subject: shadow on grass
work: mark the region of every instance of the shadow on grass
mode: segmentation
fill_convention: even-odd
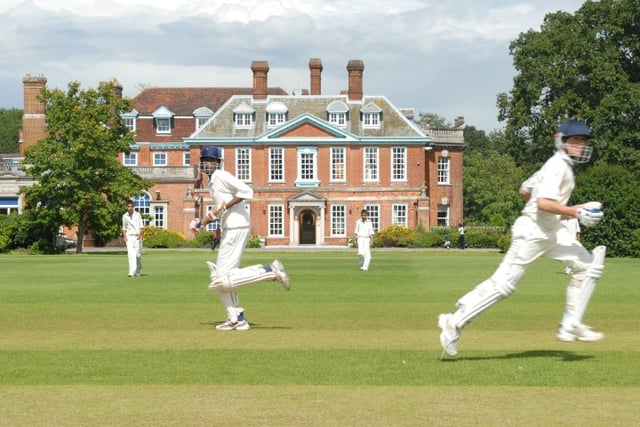
[[[565,362],[576,362],[591,359],[595,356],[591,355],[578,354],[569,351],[551,350],[531,350],[523,352],[506,354],[501,356],[483,356],[461,357],[444,359],[442,360],[447,362],[464,361],[499,360],[518,359],[541,358],[558,358]]]
[[[292,327],[286,326],[261,326],[260,324],[256,323],[250,322],[251,330],[255,329],[272,330],[288,330],[292,329]],[[215,330],[215,326],[216,326],[224,322],[222,321],[215,321],[213,322],[200,322],[200,325],[204,325],[203,326],[207,325],[212,326]]]

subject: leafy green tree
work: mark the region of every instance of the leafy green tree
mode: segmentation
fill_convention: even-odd
[[[132,109],[130,101],[118,95],[115,89],[116,81],[100,83],[96,89],[81,90],[79,81],[69,83],[67,91],[43,89],[40,97],[45,106],[48,136],[25,150],[25,162],[28,172],[38,183],[26,189],[26,207],[30,214],[46,223],[48,228],[53,231],[60,225],[77,228],[77,252],[81,252],[84,236],[92,231],[101,239],[117,237],[120,227],[119,219],[126,199],[150,187],[151,183],[138,176],[118,161],[118,154],[122,152],[128,153],[134,136],[124,124],[120,115]]]
[[[639,236],[640,224],[640,188],[633,173],[623,166],[609,165],[602,161],[583,173],[579,173],[576,178],[576,188],[573,193],[571,202],[575,204],[595,200],[603,202],[604,219],[598,226],[590,228],[582,227],[582,241],[585,246],[591,249],[599,244],[608,246],[607,254],[611,256],[637,256],[637,249],[640,242],[636,240]]]
[[[518,215],[524,203],[518,194],[518,190],[521,184],[527,176],[522,168],[518,168],[511,157],[493,150],[477,151],[465,156],[464,163],[464,213],[467,223],[501,226],[512,223]]]
[[[638,0],[587,1],[574,15],[564,12],[547,14],[539,31],[531,30],[522,34],[510,44],[510,50],[517,73],[510,94],[501,93],[498,97],[499,119],[506,122],[506,133],[509,152],[519,164],[538,162],[549,156],[553,150],[553,133],[558,123],[569,117],[586,120],[595,135],[596,156],[612,163],[622,164],[637,172],[640,167],[640,46],[638,40],[640,25]]]
[[[18,151],[19,134],[22,124],[22,119],[23,111],[18,109],[6,109],[0,108],[0,153],[17,153]]]

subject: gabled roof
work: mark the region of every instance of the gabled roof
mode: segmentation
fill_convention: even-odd
[[[327,137],[333,139],[340,139],[346,142],[354,141],[358,140],[355,136],[337,128],[328,122],[324,121],[309,113],[304,113],[299,116],[268,132],[256,140],[258,141],[276,138],[286,137],[288,133],[303,126],[308,125],[312,126],[326,133]]]
[[[164,106],[179,116],[191,116],[195,110],[201,107],[206,107],[216,112],[228,99],[235,95],[251,95],[253,92],[253,88],[249,87],[244,88],[240,87],[207,87],[161,88],[157,88],[148,88],[143,90],[132,99],[132,106],[143,116],[151,116],[153,112],[160,106]],[[277,87],[268,89],[268,95],[288,95],[282,88]]]

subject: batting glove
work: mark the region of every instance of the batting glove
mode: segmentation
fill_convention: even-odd
[[[604,216],[603,211],[599,208],[590,208],[586,206],[589,205],[593,207],[602,205],[598,202],[590,202],[586,204],[585,203],[584,207],[578,209],[578,220],[580,224],[586,227],[592,227],[597,225],[601,221]]]

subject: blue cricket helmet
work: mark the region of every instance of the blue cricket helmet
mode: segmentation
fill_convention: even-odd
[[[221,160],[222,158],[222,154],[221,149],[215,146],[205,146],[201,151],[200,158],[201,160],[206,159],[210,159]]]

